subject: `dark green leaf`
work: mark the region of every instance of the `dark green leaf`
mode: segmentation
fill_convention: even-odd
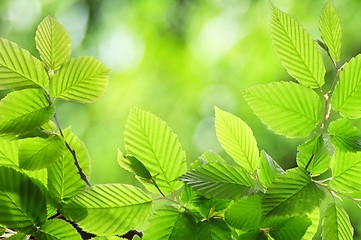
[[[132,156],[123,156],[123,154],[119,149],[118,151],[118,162],[120,166],[124,168],[124,169],[134,173],[136,175],[142,179],[149,180],[153,179],[150,173],[147,168],[143,165],[143,163],[139,161],[139,160]]]
[[[327,240],[352,240],[354,231],[347,213],[343,208],[335,203],[330,203],[327,207],[324,218],[322,224],[322,239]]]
[[[330,135],[330,139],[332,144],[338,149],[344,151],[357,151],[361,150],[361,136],[360,132],[357,127],[352,126],[351,122],[349,120],[345,119],[338,119],[338,120],[331,122],[328,128],[328,131]]]
[[[212,240],[220,240],[231,239],[231,231],[227,224],[223,221],[225,220],[214,218],[210,219],[206,221],[200,222],[197,225],[197,239],[200,240],[205,240],[203,239]]]
[[[275,217],[271,218],[267,224],[270,226],[270,230],[269,235],[275,239],[280,240],[298,240],[302,239],[302,238],[306,232],[306,231],[311,224],[311,220],[306,216],[296,216],[294,217]]]

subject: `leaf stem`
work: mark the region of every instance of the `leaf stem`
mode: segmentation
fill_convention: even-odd
[[[166,198],[165,194],[164,194],[156,183],[156,182],[153,178],[149,180],[151,181],[151,182],[156,188],[163,197]]]
[[[312,161],[314,157],[314,153],[313,153],[310,158],[305,167],[305,169],[306,171]]]

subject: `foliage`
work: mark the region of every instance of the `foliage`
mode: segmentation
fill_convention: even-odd
[[[0,39],[0,88],[11,91],[0,102],[0,216],[0,234],[21,240],[29,235],[38,239],[82,239],[89,235],[95,239],[139,238],[156,239],[311,239],[320,226],[323,239],[353,239],[353,229],[348,214],[337,201],[346,197],[359,206],[360,200],[347,195],[361,190],[359,176],[361,172],[360,133],[348,119],[361,118],[359,77],[361,72],[360,57],[355,57],[340,67],[341,29],[339,17],[330,0],[321,12],[320,30],[323,41],[319,43],[333,63],[333,80],[326,79],[322,56],[310,34],[289,16],[271,4],[272,17],[271,28],[274,47],[284,67],[297,82],[277,82],[252,87],[244,90],[244,97],[256,115],[274,132],[292,138],[304,138],[304,143],[298,146],[297,167],[284,170],[265,151],[259,149],[252,131],[244,121],[230,113],[215,107],[215,129],[220,143],[230,158],[226,160],[214,152],[206,152],[187,169],[186,155],[177,137],[166,123],[151,113],[136,107],[131,107],[125,131],[125,154],[118,150],[118,164],[134,174],[144,188],[123,184],[92,185],[87,177],[90,171],[89,156],[86,146],[69,128],[62,129],[57,119],[55,102],[60,100],[90,103],[102,96],[107,85],[109,69],[94,57],[78,57],[70,60],[71,42],[65,29],[53,18],[47,17],[40,23],[35,38],[41,61],[11,41]],[[320,208],[323,202],[328,203],[326,209]],[[329,192],[331,200],[325,197]]]

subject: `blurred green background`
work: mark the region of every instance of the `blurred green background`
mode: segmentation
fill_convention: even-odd
[[[35,48],[34,37],[37,26],[45,16],[50,15],[56,18],[69,32],[73,42],[72,58],[81,55],[94,55],[112,69],[109,86],[104,96],[94,104],[84,105],[73,103],[59,103],[57,111],[63,128],[71,124],[74,132],[87,144],[92,160],[92,172],[91,179],[92,183],[133,182],[134,177],[119,167],[116,160],[117,148],[123,149],[123,134],[129,107],[133,105],[152,112],[167,122],[177,135],[187,154],[188,162],[192,162],[203,152],[212,149],[224,155],[216,138],[214,127],[214,105],[226,110],[244,119],[252,127],[260,149],[265,149],[282,167],[287,168],[294,166],[297,145],[303,140],[290,140],[272,133],[255,116],[242,98],[242,90],[256,84],[291,79],[280,64],[272,47],[269,28],[270,16],[269,2],[265,0],[94,0],[1,0],[0,5],[0,35],[31,51],[36,57],[40,56]],[[360,24],[361,20],[361,0],[333,0],[341,18],[343,31],[341,63],[360,52],[361,46]],[[274,4],[292,16],[306,28],[314,38],[320,39],[318,24],[320,12],[326,1],[305,0],[301,1],[273,0]],[[356,213],[352,218],[355,228],[361,229]],[[325,60],[328,71],[333,70],[330,61]]]

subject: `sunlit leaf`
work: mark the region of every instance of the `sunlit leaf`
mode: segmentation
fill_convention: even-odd
[[[275,239],[276,240],[300,240],[304,235],[306,231],[311,224],[311,220],[306,216],[296,216],[294,217],[274,217],[270,219],[267,226],[269,226],[270,230],[269,235]]]
[[[146,240],[168,240],[189,239],[193,239],[196,228],[196,224],[192,216],[187,212],[178,210],[170,206],[166,206],[156,210],[149,220],[149,226],[145,229],[143,239]]]
[[[227,224],[221,219],[212,218],[206,221],[200,222],[197,225],[197,237],[196,239],[200,240],[204,239],[211,240],[218,240],[231,239],[231,231]]]
[[[270,157],[266,152],[262,151],[261,150],[260,159],[259,179],[261,183],[262,184],[267,188],[273,181],[277,176],[285,172],[284,171],[280,166],[279,166],[277,162]]]
[[[224,163],[214,163],[210,164],[205,164],[199,167],[188,172],[180,177],[178,178],[186,184],[190,186],[195,190],[203,194],[212,196],[217,198],[221,198],[232,199],[238,198],[248,193],[253,185],[252,181],[250,177],[246,171],[239,167],[235,167],[228,165]]]
[[[361,152],[350,152],[336,151],[333,156],[331,163],[332,175],[332,179],[329,184],[335,190],[343,192],[349,192],[360,191],[361,187]]]
[[[332,0],[329,0],[328,2],[323,9],[321,14],[320,23],[320,28],[321,36],[326,45],[333,60],[337,63],[340,59],[341,39],[342,35],[341,28],[340,19],[338,15],[336,10],[333,5]]]
[[[272,130],[279,134],[289,137],[305,137],[309,135],[319,122],[321,119],[321,102],[318,95],[311,89],[292,82],[275,82],[270,84],[259,85],[249,88],[244,91],[244,97],[251,108],[260,119],[264,123]]]
[[[302,84],[314,88],[318,88],[324,84],[325,67],[324,66],[321,54],[318,52],[317,45],[312,38],[310,34],[305,31],[295,20],[271,4],[272,14],[271,30],[272,34],[273,45],[279,57],[282,64],[286,69],[289,74]]]
[[[37,239],[56,240],[80,240],[82,239],[78,232],[77,231],[71,224],[66,221],[59,219],[51,219],[42,225],[36,234]]]
[[[335,203],[330,203],[327,207],[323,220],[322,225],[322,239],[327,240],[352,240],[354,231],[347,213],[343,208]]]
[[[323,173],[329,168],[331,157],[329,152],[329,148],[328,144],[322,136],[315,136],[315,137],[303,144],[298,147],[297,159],[297,163],[299,167],[304,168],[307,166],[306,170],[314,175],[318,175]]]
[[[48,170],[48,185],[49,191],[53,198],[58,202],[67,201],[76,195],[80,192],[86,187],[86,183],[81,179],[77,169],[74,162],[74,157],[66,147],[63,151],[63,158],[53,164],[49,165]],[[84,173],[89,177],[90,169],[90,159],[89,154],[83,142],[76,136],[72,132],[70,128],[68,128],[63,131],[65,139],[75,152],[80,165]]]
[[[349,62],[344,64],[340,71],[339,76],[339,80],[336,85],[334,92],[331,99],[331,105],[334,110],[340,112],[342,116],[353,119],[361,117],[361,56],[360,54],[353,58]]]
[[[0,133],[11,133],[18,134],[28,132],[32,130],[37,127],[39,127],[48,121],[54,115],[55,108],[49,104],[47,100],[45,95],[40,90],[34,89],[24,89],[26,90],[17,91],[9,93],[6,97],[1,100],[0,105],[0,112],[5,114],[0,114]]]
[[[275,215],[290,215],[305,214],[312,211],[312,210],[320,205],[324,197],[324,192],[313,182],[311,178],[305,170],[301,168],[295,168],[286,171],[285,173],[277,177],[273,183],[269,187],[262,200],[262,208],[264,215],[268,216]]]
[[[51,69],[53,70],[57,69],[64,63],[69,59],[71,52],[71,42],[70,37],[65,28],[60,24],[53,18],[49,16],[46,16],[39,25],[37,29],[35,37],[36,47],[40,54],[40,57],[44,63],[47,69]]]
[[[36,230],[34,226],[39,226],[46,220],[46,205],[45,198],[37,185],[32,182],[29,177],[11,168],[4,167],[0,167],[0,223],[11,229],[19,230],[27,232],[27,231]]]
[[[124,169],[134,173],[136,175],[143,179],[147,180],[151,180],[153,178],[152,177],[150,173],[143,164],[139,160],[132,156],[123,156],[123,154],[122,152],[118,150],[118,162],[120,166],[124,168]]]
[[[99,235],[121,235],[135,228],[145,220],[149,213],[151,205],[151,198],[141,190],[131,185],[113,184],[108,184],[106,185],[95,185],[79,194],[68,204],[64,206],[61,210],[64,216],[74,221],[85,231]]]
[[[17,166],[19,165],[18,156],[18,142],[0,138],[0,165],[5,166],[11,166],[9,167]]]
[[[330,135],[330,139],[332,144],[338,149],[344,151],[357,151],[361,150],[361,134],[358,128],[354,127],[349,120],[345,119],[339,119],[335,121],[334,121],[329,124],[328,131]]]
[[[308,228],[306,232],[302,238],[302,240],[308,240],[313,239],[313,238],[316,233],[318,229],[320,218],[320,210],[319,208],[315,208],[313,211],[307,214],[308,218],[310,219],[312,223],[311,224]]]
[[[78,57],[70,60],[64,64],[57,74],[56,73],[50,82],[50,94],[55,97],[58,97],[62,99],[84,103],[90,103],[102,96],[107,86],[108,82],[109,69],[98,60],[92,57],[85,56],[87,57]]]
[[[261,202],[262,196],[257,194],[258,195],[252,195],[246,198],[241,199],[233,203],[228,209],[226,215],[226,222],[231,226],[235,228],[240,229],[245,231],[255,229],[260,227],[261,219],[262,215],[261,208]]]
[[[259,166],[259,152],[256,141],[251,130],[246,123],[239,118],[229,113],[219,109],[220,108],[215,108],[215,126],[218,139],[220,143],[225,150],[234,160],[236,162],[246,170],[249,172],[255,171]]]
[[[200,156],[201,161],[206,164],[207,163],[226,163],[226,161],[219,155],[215,152],[213,151],[209,151],[204,153]]]
[[[167,125],[166,123],[151,113],[132,106],[128,119],[125,132],[125,146],[128,155],[133,156],[140,161],[149,171],[164,194],[168,194],[178,189],[182,186],[182,183],[178,181],[174,181],[175,179],[186,172],[185,152],[182,149],[177,137]]]
[[[46,167],[50,164],[55,162],[61,158],[63,151],[65,147],[63,139],[61,137],[54,135],[56,136],[50,136],[47,138],[29,138],[21,140],[19,150],[19,164],[20,168],[25,169],[32,170],[41,169]]]
[[[16,44],[5,39],[0,39],[0,89],[11,89],[15,88],[36,87],[45,87],[48,83],[48,77],[40,61],[34,57],[26,50],[21,48]]]

